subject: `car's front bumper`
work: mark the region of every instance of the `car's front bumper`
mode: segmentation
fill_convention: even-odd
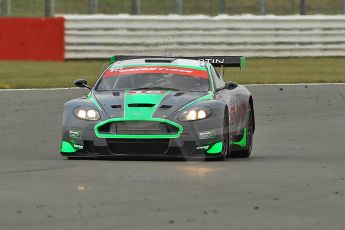
[[[171,157],[194,158],[216,157],[220,155],[222,151],[223,132],[223,128],[220,124],[215,128],[216,123],[204,120],[196,122],[187,122],[181,125],[182,129],[178,136],[164,136],[152,138],[145,138],[145,135],[136,135],[136,137],[126,138],[123,136],[110,135],[100,136],[95,129],[86,129],[67,127],[63,127],[62,138],[62,142],[61,155],[69,157],[122,157],[126,156],[139,157]]]

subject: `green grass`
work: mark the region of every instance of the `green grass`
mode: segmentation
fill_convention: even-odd
[[[245,70],[241,71],[237,69],[226,69],[225,73],[226,79],[241,83],[249,84],[256,83],[319,83],[332,82],[334,83],[345,82],[345,70],[344,65],[345,61],[345,57],[326,57],[324,58],[259,58],[247,59],[247,67]]]
[[[227,69],[225,72],[226,80],[231,80],[242,84],[263,83],[312,83],[335,82],[345,82],[345,67],[344,69],[345,57],[341,58],[251,58],[247,59],[247,68],[242,71],[235,68]],[[39,88],[62,87],[73,87],[73,80],[80,78],[84,78],[88,80],[91,86],[95,82],[100,74],[108,64],[107,61],[77,61],[55,62],[34,62],[0,61],[0,88]]]
[[[0,61],[0,88],[39,88],[62,87],[72,87],[74,79],[83,78],[90,80],[90,84],[93,84],[95,80],[96,80],[108,63],[105,61],[77,61],[55,62],[35,62],[13,61]]]
[[[12,4],[12,16],[37,16],[44,16],[44,0],[11,0]],[[217,15],[219,11],[219,0],[183,0],[183,14],[198,14]],[[342,0],[307,0],[307,14],[341,14],[342,8]],[[56,14],[88,14],[88,0],[55,0],[55,8],[54,10]],[[300,0],[266,0],[267,10],[267,14],[273,14],[282,15],[299,13],[299,6]],[[230,0],[226,0],[226,14],[259,14],[259,0],[244,0],[238,1]],[[141,10],[142,14],[161,14],[161,15],[173,13],[173,0],[141,0]],[[99,0],[98,13],[112,14],[127,13],[131,13],[131,0]],[[7,1],[3,1],[4,7],[3,6],[4,16],[6,16],[7,5]]]

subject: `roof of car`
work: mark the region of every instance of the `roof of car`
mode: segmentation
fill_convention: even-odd
[[[177,67],[175,66],[187,67],[185,66],[195,67],[199,68],[206,69],[206,67],[205,62],[196,60],[186,59],[182,59],[162,58],[152,58],[148,59],[133,59],[121,61],[117,61],[110,66],[123,66],[140,65],[145,66],[154,65],[158,66],[162,65],[163,66],[167,66],[171,65]]]
[[[130,74],[156,73],[163,74],[182,74],[186,76],[189,76],[202,78],[209,79],[209,75],[206,66],[205,62],[200,61],[196,60],[184,59],[160,58],[154,59],[130,59],[116,62],[110,65],[107,70],[103,73],[102,78],[112,77],[116,77],[121,75]]]

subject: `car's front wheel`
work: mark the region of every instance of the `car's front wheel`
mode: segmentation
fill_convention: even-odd
[[[247,127],[244,133],[245,136],[246,134],[246,145],[244,149],[240,150],[231,151],[229,157],[234,158],[248,158],[251,154],[253,142],[254,126],[254,114],[253,109],[251,105],[249,105],[248,114],[248,120]]]

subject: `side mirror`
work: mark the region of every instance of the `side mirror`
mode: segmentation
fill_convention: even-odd
[[[74,85],[77,87],[82,88],[86,88],[91,89],[91,87],[86,84],[88,84],[87,80],[83,79],[79,79],[75,81],[74,80]]]
[[[217,92],[225,89],[230,90],[235,89],[238,85],[237,83],[233,82],[229,81],[231,82],[227,82],[224,84],[226,85],[215,90],[217,91]]]
[[[230,82],[226,82],[225,84],[225,88],[231,90],[231,89],[235,89],[238,85],[237,83],[229,81]]]

